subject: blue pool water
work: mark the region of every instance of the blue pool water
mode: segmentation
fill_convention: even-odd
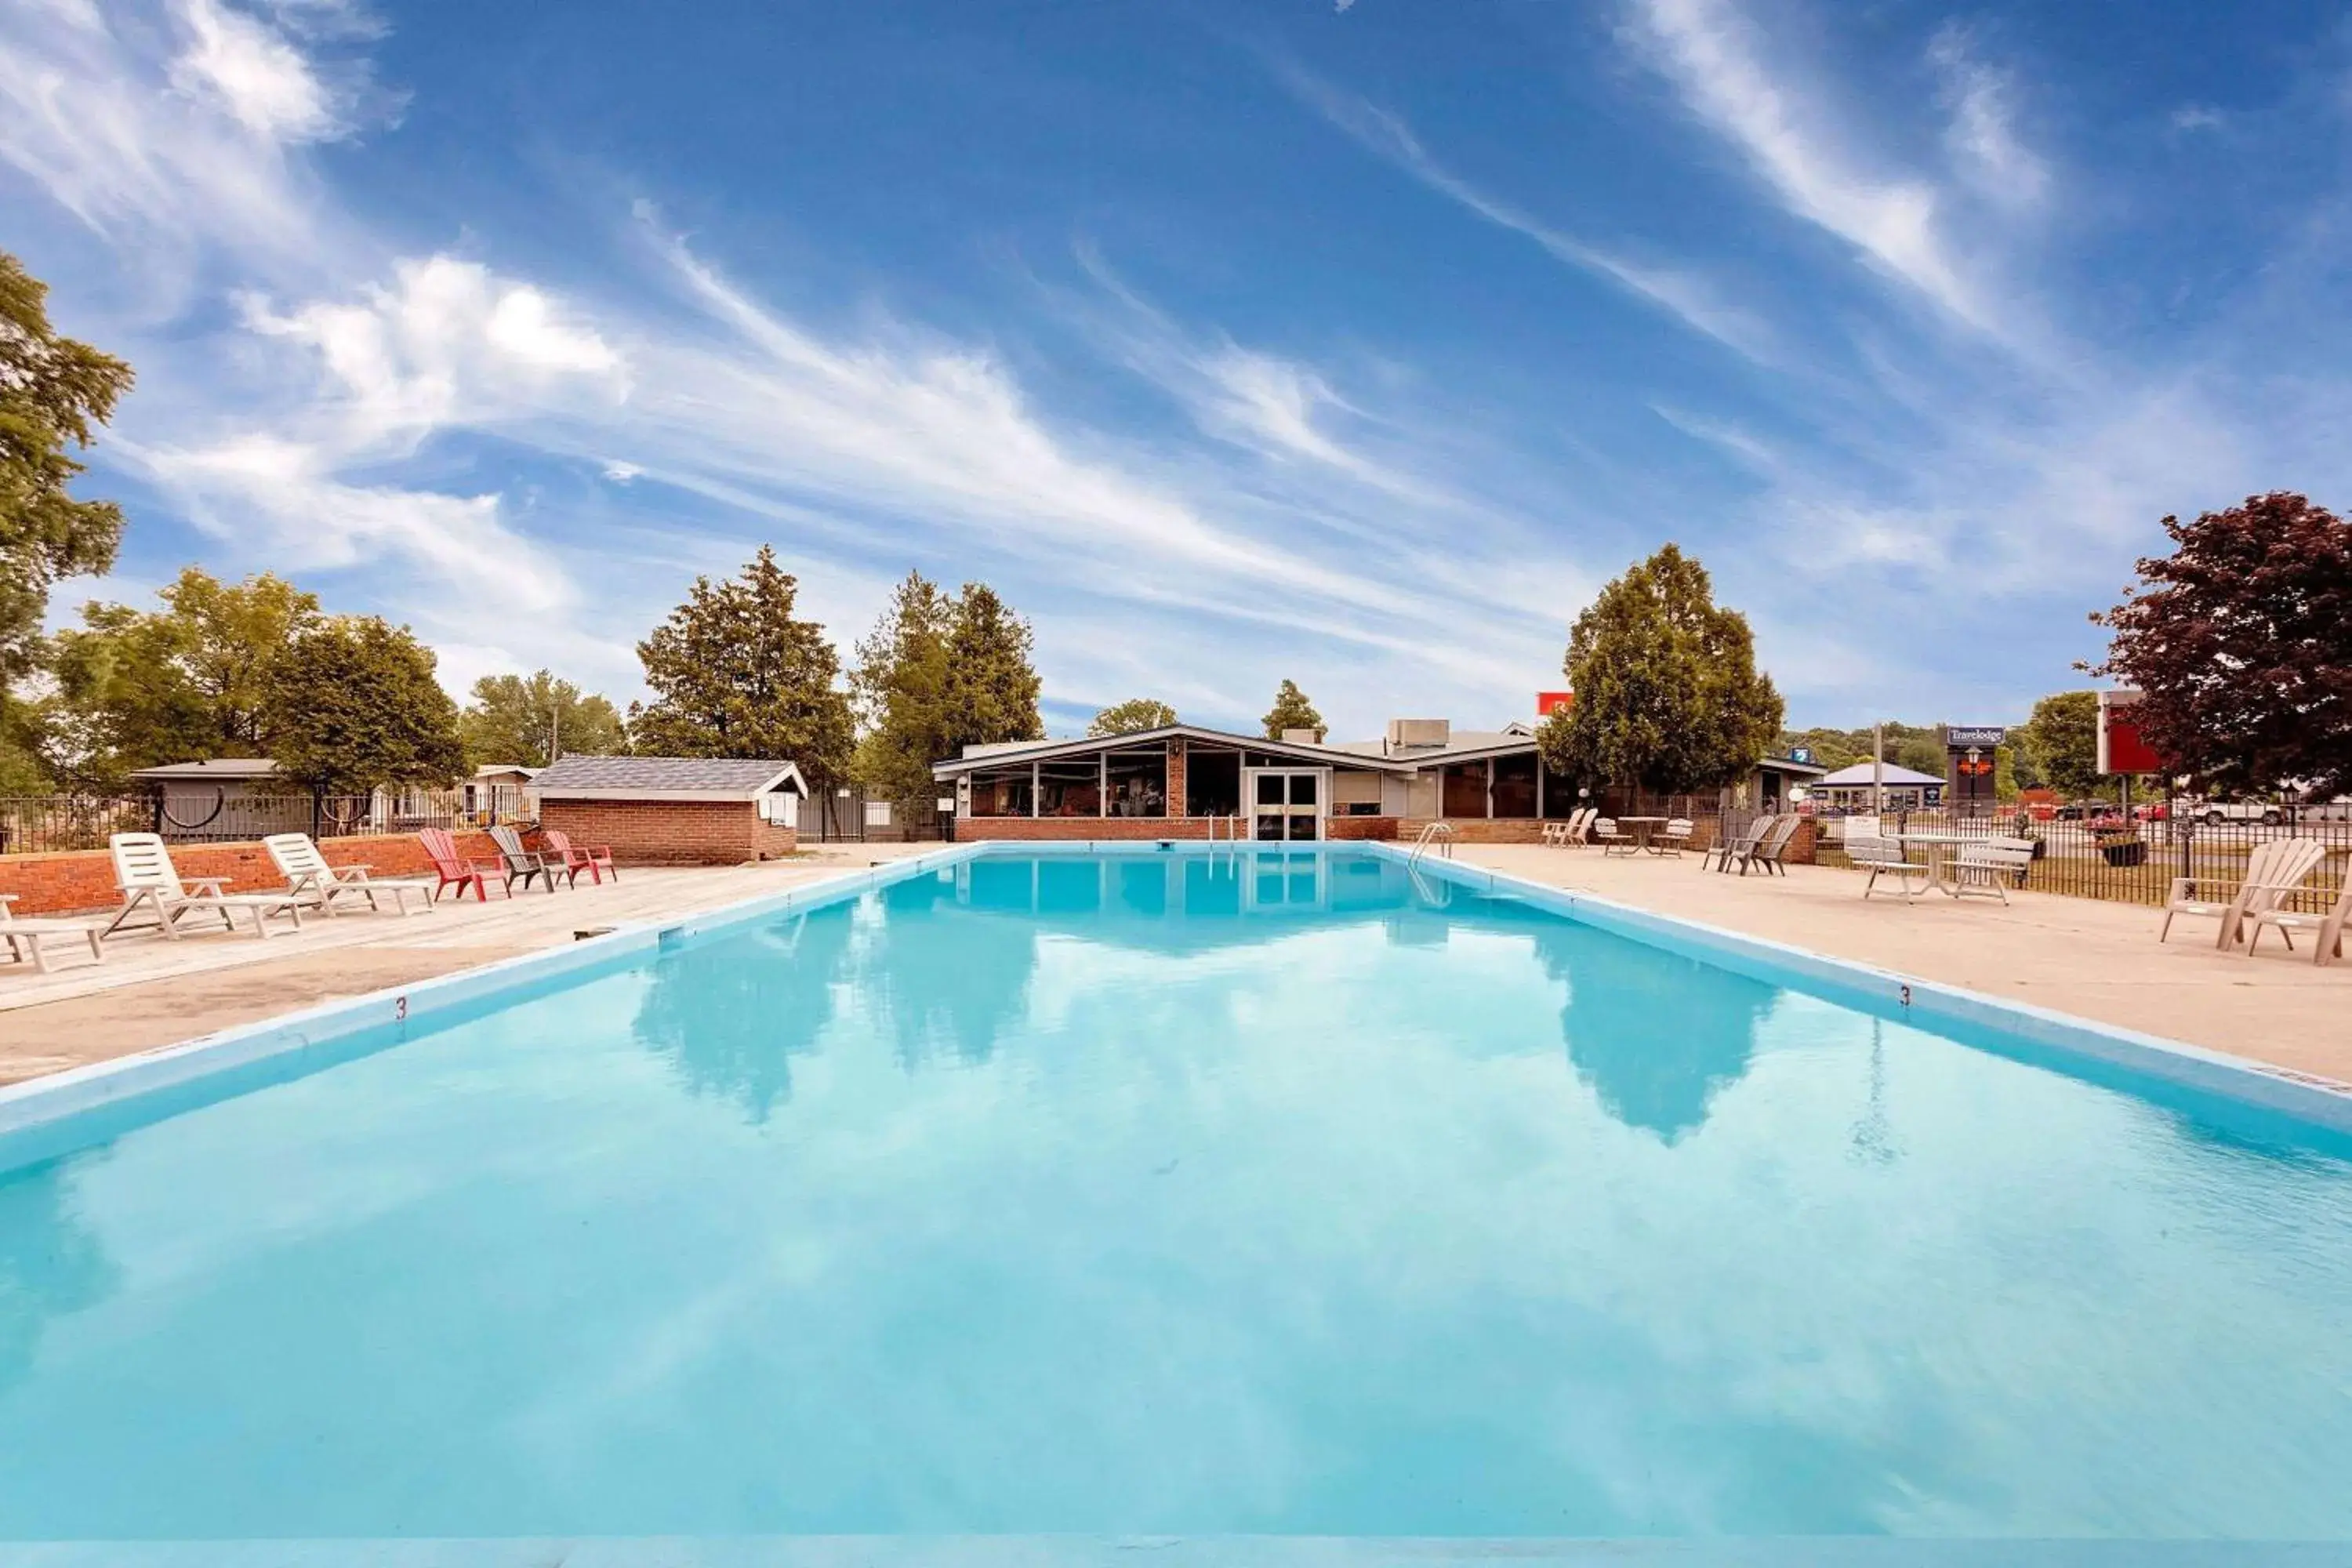
[[[1390,1536],[1780,1534],[2352,1537],[2352,1163],[2342,1138],[2261,1113],[2084,1079],[1454,886],[1416,887],[1393,860],[1335,850],[1285,855],[988,858],[544,985],[305,1075],[102,1132],[68,1154],[0,1153],[0,1538],[1252,1532]]]

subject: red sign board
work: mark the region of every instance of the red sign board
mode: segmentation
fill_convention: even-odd
[[[1537,694],[1537,713],[1539,718],[1548,716],[1557,710],[1564,709],[1573,705],[1573,691],[1542,691]]]
[[[2161,758],[2142,739],[2132,716],[2131,706],[2140,699],[2138,690],[2101,691],[2099,700],[2096,768],[2100,773],[2160,773],[2168,771]]]

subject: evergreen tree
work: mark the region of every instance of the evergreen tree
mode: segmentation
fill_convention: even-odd
[[[436,657],[407,630],[373,616],[337,616],[321,622],[297,635],[273,663],[265,721],[268,744],[280,777],[317,793],[332,795],[359,795],[383,784],[413,784],[445,787],[464,773],[467,758],[457,731],[456,705],[436,679]]]
[[[1038,707],[1041,680],[1032,663],[1033,633],[1028,622],[1013,611],[984,583],[967,582],[956,601],[949,643],[944,758],[958,755],[966,745],[1044,739],[1045,731]]]
[[[1166,703],[1148,698],[1135,698],[1099,710],[1087,731],[1089,737],[1102,737],[1136,732],[1175,724],[1180,721],[1176,710]]]
[[[772,549],[763,544],[737,579],[717,584],[698,576],[687,600],[636,648],[656,701],[631,707],[628,727],[636,750],[643,754],[768,759],[796,762],[813,790],[828,789],[848,773],[854,732],[847,696],[837,688],[838,657],[818,624],[794,618],[797,581],[778,565]]]
[[[475,763],[512,763],[531,767],[546,766],[560,754],[611,755],[626,752],[628,742],[620,711],[603,695],[583,693],[577,686],[542,668],[527,677],[507,674],[479,678],[472,689],[472,700],[459,716],[459,731]]]
[[[1673,795],[1714,789],[1745,776],[1778,735],[1784,704],[1769,679],[1755,667],[1752,634],[1743,615],[1716,606],[1704,566],[1671,543],[1606,586],[1574,623],[1564,668],[1577,696],[1573,706],[1555,712],[1539,731],[1539,745],[1548,766],[1574,777]]]
[[[950,710],[950,642],[960,605],[919,572],[910,572],[867,637],[860,642],[849,681],[852,701],[864,731],[856,753],[854,775],[873,795],[890,802],[901,822],[925,821],[939,793],[930,764],[958,753]]]
[[[1323,718],[1294,681],[1286,678],[1281,681],[1273,706],[1262,720],[1265,739],[1279,741],[1286,729],[1314,730],[1319,735],[1326,728]]]

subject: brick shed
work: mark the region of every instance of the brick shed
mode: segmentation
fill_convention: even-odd
[[[568,755],[540,773],[533,782],[542,827],[561,829],[577,845],[608,845],[619,865],[730,865],[786,855],[796,847],[798,810],[807,788],[798,768],[791,763],[760,760]]]

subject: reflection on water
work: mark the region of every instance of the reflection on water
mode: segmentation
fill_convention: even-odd
[[[860,964],[856,972],[861,1001],[886,1015],[897,1059],[909,1072],[943,1057],[969,1066],[989,1061],[1003,1027],[1024,1012],[1037,958],[1037,931],[1027,921],[971,917],[959,902],[957,883],[922,876],[882,889],[877,898],[890,922],[935,931],[929,939],[894,944],[887,962]],[[1008,906],[1012,879],[982,879],[982,890],[999,910]]]
[[[1580,1079],[1591,1087],[1608,1114],[1629,1127],[1646,1129],[1672,1146],[1705,1123],[1713,1099],[1748,1070],[1757,1024],[1769,1011],[1776,992],[1762,983],[1677,954],[1622,942],[1596,942],[1589,931],[1550,920],[1538,926],[1534,942],[1548,973],[1570,984],[1570,998],[1559,1019],[1568,1054]]]
[[[843,973],[852,933],[850,907],[835,905],[734,941],[689,946],[659,958],[635,1021],[638,1037],[674,1063],[680,1079],[696,1091],[735,1100],[752,1123],[762,1122],[792,1095],[792,1060],[814,1050],[834,1008],[835,982]]]
[[[44,1328],[52,1319],[93,1306],[113,1292],[119,1275],[100,1242],[84,1226],[76,1210],[68,1172],[93,1158],[82,1155],[49,1162],[0,1176],[0,1388],[13,1384],[30,1368]]]

